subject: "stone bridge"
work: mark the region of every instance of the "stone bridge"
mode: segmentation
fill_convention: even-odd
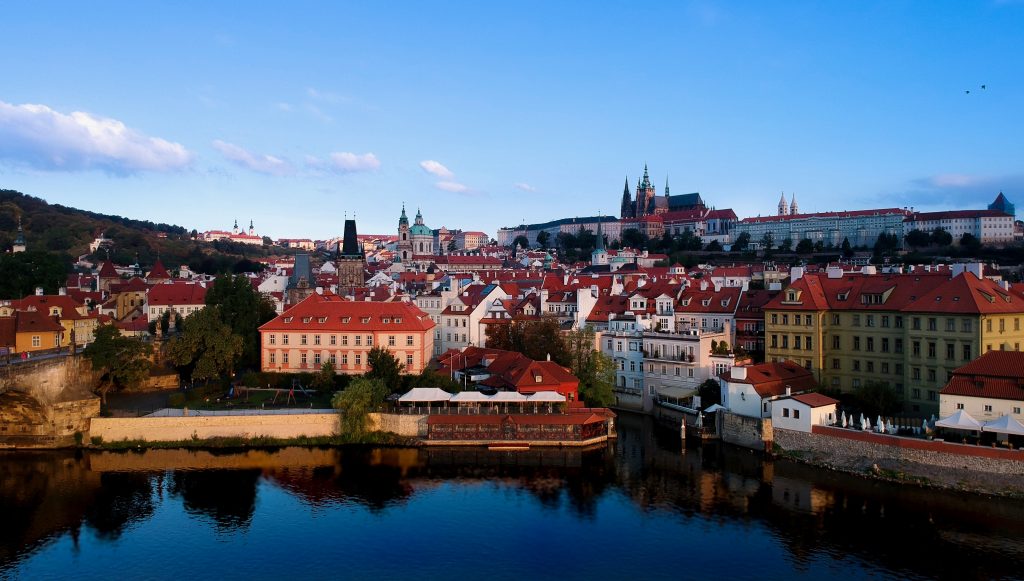
[[[64,356],[22,362],[0,367],[0,447],[49,447],[73,444],[75,432],[88,433],[90,418],[100,414],[100,401],[91,391],[95,378],[89,361],[80,356]]]

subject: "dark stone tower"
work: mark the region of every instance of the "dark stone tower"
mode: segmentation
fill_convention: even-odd
[[[624,188],[621,206],[620,218],[629,218],[633,217],[633,202],[628,183],[628,177],[627,175]]]
[[[650,182],[647,165],[645,164],[643,176],[637,187],[636,198],[636,205],[634,217],[641,217],[654,213],[654,208],[655,204],[654,200],[656,193],[654,186]]]
[[[356,224],[354,219],[345,220],[343,241],[340,246],[336,262],[339,277],[338,288],[339,294],[344,294],[364,285],[365,281],[366,264],[365,257],[362,247],[358,242]]]

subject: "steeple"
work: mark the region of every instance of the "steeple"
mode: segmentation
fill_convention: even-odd
[[[424,224],[422,214],[420,208],[417,208],[417,213],[415,219],[415,224],[422,225]]]
[[[647,164],[645,164],[643,176],[641,186],[642,189],[647,189],[652,188],[649,178],[648,169]]]
[[[670,191],[668,177],[666,176],[665,190],[664,192],[666,197],[669,197],[670,193]]]
[[[24,233],[20,216],[19,217],[18,222],[18,226],[17,235],[12,246],[12,253],[24,252],[26,249],[26,243]]]
[[[403,202],[401,215],[399,221],[399,225],[408,225],[408,219],[405,208],[404,202]]]
[[[598,219],[596,235],[596,250],[601,250],[602,252],[605,248],[604,245],[604,241],[602,231],[602,217],[599,213]]]
[[[782,216],[787,215],[788,205],[784,195],[782,192],[778,206],[778,215]]]
[[[791,215],[795,215],[799,213],[799,208],[796,200],[795,193],[792,196],[792,201],[790,207],[790,213]]]
[[[633,211],[632,213],[633,206],[628,184],[628,175],[626,179],[622,198],[620,214],[620,218],[628,218],[632,217]]]

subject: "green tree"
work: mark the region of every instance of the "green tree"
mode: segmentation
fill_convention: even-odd
[[[438,387],[450,393],[456,393],[462,390],[463,385],[448,375],[441,374],[434,370],[429,369],[425,369],[419,374],[405,375],[403,379],[404,386],[404,390],[407,390],[418,387]]]
[[[810,239],[804,238],[797,245],[795,250],[797,254],[805,255],[810,254],[814,252],[814,243]]]
[[[881,233],[878,237],[873,248],[874,256],[886,256],[891,255],[899,249],[900,241],[898,236],[894,234]]]
[[[242,275],[220,275],[208,290],[205,299],[206,305],[219,307],[215,312],[232,333],[242,339],[242,352],[239,364],[245,367],[255,367],[259,365],[259,326],[273,319],[276,315],[274,305],[263,295],[253,287],[249,279]]]
[[[167,337],[169,333],[171,312],[169,310],[164,312],[161,316],[159,320],[160,330],[162,336]]]
[[[452,238],[447,245],[447,251],[450,253],[455,252],[458,248],[456,240],[453,236]]]
[[[175,310],[174,319],[174,327],[176,332],[180,332],[183,324],[183,319],[180,313]]]
[[[928,233],[918,229],[914,229],[906,235],[906,240],[908,245],[914,248],[919,248],[927,246],[932,242],[931,237]]]
[[[844,238],[841,246],[841,250],[843,257],[848,258],[853,256],[854,252],[848,238]]]
[[[959,243],[962,250],[972,256],[976,256],[982,248],[981,241],[976,237],[970,233],[965,232],[962,236]]]
[[[648,237],[639,230],[639,229],[631,227],[622,231],[620,236],[622,245],[626,247],[630,247],[636,249],[641,249],[647,247]]]
[[[932,244],[939,246],[948,246],[952,244],[952,234],[941,228],[935,228],[932,232],[930,237]]]
[[[314,375],[311,381],[311,385],[315,390],[325,391],[333,388],[335,384],[336,372],[335,365],[329,360],[322,364],[320,371]]]
[[[119,330],[112,325],[105,325],[96,330],[94,341],[86,347],[83,354],[91,363],[93,371],[101,372],[101,385],[99,392],[104,401],[107,392],[112,389],[136,386],[148,377],[151,365],[149,357],[152,353],[152,346],[139,339],[122,336]]]
[[[702,382],[698,388],[698,394],[701,399],[701,406],[705,409],[712,405],[721,403],[721,389],[719,381],[715,379],[709,379]]]
[[[579,380],[580,397],[591,406],[600,407],[610,405],[614,400],[615,365],[613,360],[595,349],[595,333],[592,326],[588,325],[584,328],[569,332],[564,338],[565,350],[569,361],[568,366]]]
[[[709,252],[718,252],[722,251],[722,246],[718,240],[712,240],[707,246],[705,250]]]
[[[56,294],[58,288],[65,285],[69,269],[70,259],[51,253],[30,250],[25,252],[8,254],[0,253],[0,298],[13,299],[20,298],[32,294],[37,287],[42,287],[47,294]]]
[[[530,245],[527,236],[523,235],[518,235],[513,241],[512,246],[513,248],[517,246],[524,249],[528,249]]]
[[[223,321],[219,306],[208,306],[184,319],[182,332],[170,340],[167,346],[168,360],[177,368],[183,377],[202,381],[216,378],[232,373],[242,355],[243,339],[232,331]]]
[[[537,240],[538,246],[542,249],[546,249],[550,241],[550,235],[547,230],[543,230],[537,234]]]
[[[515,351],[537,361],[544,360],[549,356],[560,365],[571,367],[570,358],[560,335],[560,325],[556,317],[543,316],[539,319],[527,320],[514,320],[506,325],[487,325],[487,347]]]
[[[792,252],[792,239],[788,237],[782,241],[779,245],[779,251],[782,253],[788,253]]]
[[[749,246],[751,236],[750,236],[749,232],[742,232],[734,241],[731,246],[731,250],[739,252],[745,251]]]
[[[364,377],[360,377],[353,380],[346,389],[338,392],[333,396],[331,402],[333,407],[339,411],[341,419],[342,434],[361,435],[365,433],[367,428],[367,414],[379,408],[389,393],[389,389],[380,379]]]
[[[762,249],[766,251],[771,250],[774,246],[774,235],[770,232],[766,232],[762,237],[760,243]]]
[[[367,364],[371,369],[364,374],[367,378],[380,380],[388,388],[389,393],[399,391],[402,385],[401,376],[406,367],[387,349],[380,346],[376,346],[371,349],[367,355]]]
[[[902,409],[903,405],[902,395],[887,383],[868,381],[860,389],[855,392],[856,404],[864,414],[873,419],[879,415],[887,416],[899,413]]]

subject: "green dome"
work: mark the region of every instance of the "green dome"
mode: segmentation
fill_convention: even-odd
[[[432,230],[426,226],[421,224],[414,224],[410,229],[410,234],[413,236],[433,236]]]

